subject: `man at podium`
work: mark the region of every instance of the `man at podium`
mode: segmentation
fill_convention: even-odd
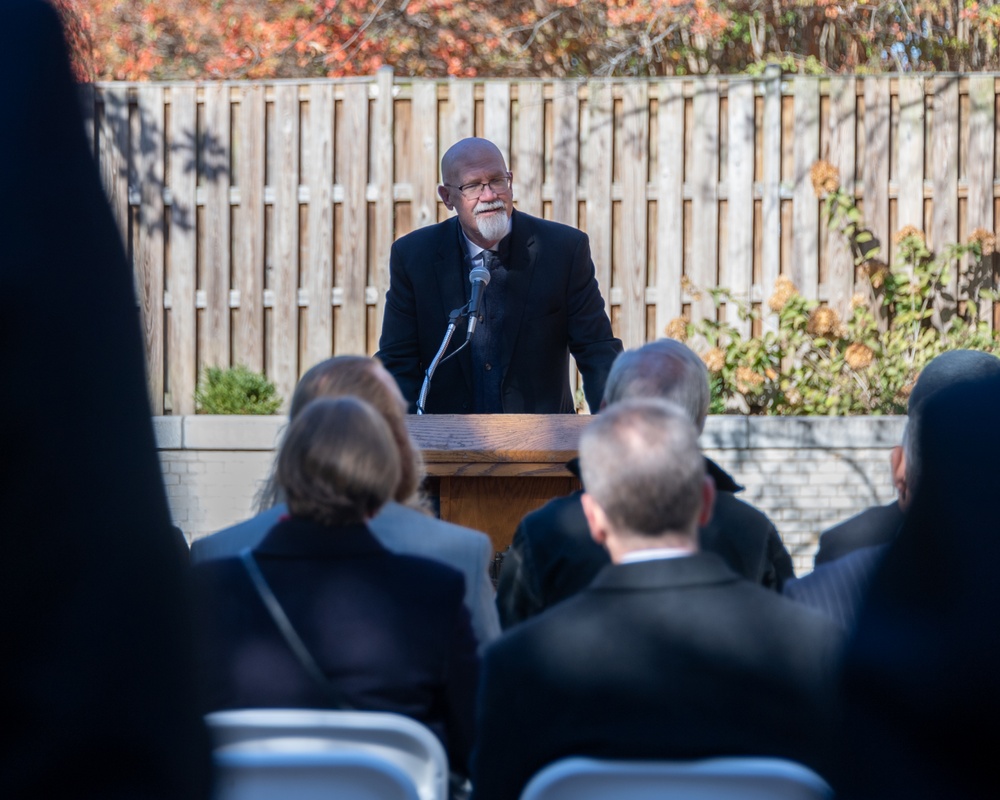
[[[433,376],[421,410],[430,413],[574,413],[576,404],[569,382],[569,355],[573,356],[582,375],[587,402],[594,411],[599,407],[607,374],[623,344],[613,334],[596,278],[587,236],[579,230],[514,210],[511,174],[498,147],[488,140],[470,137],[453,145],[442,158],[439,197],[456,215],[443,222],[413,231],[393,244],[390,259],[390,277],[378,356],[415,411],[428,367],[442,347],[451,317],[456,323],[454,335]]]

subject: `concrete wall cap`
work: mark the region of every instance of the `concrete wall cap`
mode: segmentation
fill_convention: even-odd
[[[274,450],[287,424],[287,416],[223,416],[199,415],[183,417],[183,448],[190,450]]]

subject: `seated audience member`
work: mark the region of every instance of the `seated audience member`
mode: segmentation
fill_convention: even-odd
[[[502,625],[507,628],[536,614],[584,588],[609,561],[607,552],[590,537],[580,502],[581,492],[555,499],[524,518],[515,533],[511,549],[506,554],[498,586],[497,601]],[[714,514],[699,530],[700,548],[718,554],[735,572],[753,582],[778,590],[793,574],[792,561],[771,521],[762,513],[734,496],[743,489],[719,466],[706,457],[705,466],[717,489]],[[656,398],[674,401],[683,408],[699,431],[703,430],[710,402],[708,375],[702,360],[683,344],[672,339],[661,339],[621,354],[614,362],[606,384],[603,408],[627,398]],[[577,471],[575,460],[569,467]]]
[[[358,356],[338,356],[314,365],[299,381],[291,402],[290,417],[292,421],[311,400],[321,397],[357,396],[374,406],[388,423],[401,459],[400,479],[389,501],[369,523],[370,532],[391,551],[441,560],[464,574],[466,588],[465,600],[471,615],[473,629],[481,649],[500,634],[500,628],[488,569],[494,549],[486,534],[439,520],[420,509],[419,485],[423,478],[421,457],[406,428],[406,404],[395,381],[376,359]],[[191,549],[192,563],[236,555],[244,548],[255,546],[287,509],[273,478],[263,494],[261,513],[257,516],[194,542]]]
[[[864,547],[853,551],[834,561],[819,565],[810,574],[786,582],[782,590],[783,596],[818,611],[836,622],[847,631],[853,630],[858,611],[866,593],[872,577],[888,546],[884,544]]]
[[[810,575],[788,581],[783,588],[783,595],[807,605],[836,620],[849,630],[853,628],[857,613],[878,565],[900,526],[869,530],[871,544],[864,545],[863,526],[852,527],[851,519],[838,528],[843,535],[834,540],[834,547],[845,552],[836,559],[820,563]],[[895,447],[892,456],[893,475],[898,497],[894,504],[898,509],[900,524],[912,501],[915,474],[920,470],[917,461],[918,451],[912,446],[921,408],[929,398],[946,386],[986,376],[1000,374],[1000,358],[981,351],[957,350],[944,353],[931,360],[920,374],[909,399],[909,418],[902,445]],[[827,533],[838,533],[837,528]]]
[[[994,496],[1000,481],[1000,429],[997,425],[997,409],[1000,405],[1000,376],[961,382],[938,391],[923,404],[906,438],[915,445],[919,466],[914,476],[913,500],[901,530],[874,577],[845,658],[842,682],[843,727],[840,733],[839,798],[983,798],[996,796],[996,778],[993,754],[1000,711],[1000,681],[996,680],[1000,657],[1000,584],[995,573],[1000,559],[1000,533]]]
[[[460,572],[428,559],[390,553],[365,526],[394,492],[401,470],[398,450],[386,421],[363,400],[347,398],[315,400],[292,422],[278,457],[276,476],[286,498],[289,515],[281,518],[256,547],[233,558],[205,561],[193,567],[202,623],[200,665],[207,710],[255,707],[331,708],[396,712],[423,722],[443,740],[454,770],[464,772],[472,739],[478,662]],[[282,610],[276,614],[267,603],[271,592]],[[295,648],[296,640],[304,647],[305,655]]]
[[[736,575],[718,555],[699,550],[698,526],[708,520],[715,491],[688,414],[669,402],[648,399],[617,402],[595,417],[580,439],[580,460],[587,493],[580,498],[592,536],[608,550],[612,560],[587,588],[552,609],[510,630],[487,650],[480,687],[478,732],[471,773],[477,800],[515,800],[531,776],[550,762],[573,755],[629,759],[691,759],[727,755],[778,756],[823,769],[830,714],[830,687],[842,637],[834,623]]]
[[[897,500],[884,506],[872,507],[821,533],[814,562],[816,566],[834,561],[860,548],[887,544],[894,540],[902,524],[906,505],[905,454],[901,446],[896,446],[891,453],[891,466],[894,484],[897,490]],[[957,381],[971,379],[1000,372],[1000,359],[991,354],[973,350],[954,350],[941,354],[929,362],[921,372],[908,401],[910,412],[935,392]]]
[[[211,746],[195,694],[191,627],[193,616],[178,542],[173,531],[154,438],[133,275],[85,133],[82,94],[73,81],[58,12],[44,0],[0,1],[0,243],[0,377],[0,502],[3,508],[0,567],[0,710],[0,796],[7,800],[127,800],[207,800],[211,794]]]

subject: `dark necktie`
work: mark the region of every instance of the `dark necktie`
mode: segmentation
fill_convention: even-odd
[[[485,249],[482,253],[482,265],[490,270],[491,279],[484,293],[479,323],[471,343],[474,382],[473,412],[478,413],[502,413],[502,378],[500,364],[502,351],[501,340],[504,306],[504,300],[507,271],[496,252]]]

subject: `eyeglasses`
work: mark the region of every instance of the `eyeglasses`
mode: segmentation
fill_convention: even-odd
[[[441,184],[448,188],[457,188],[464,198],[471,200],[478,200],[487,186],[488,186],[493,193],[499,195],[503,194],[511,189],[512,173],[508,172],[505,176],[492,179],[488,182],[484,183],[471,183],[460,186],[454,186],[446,184]]]

